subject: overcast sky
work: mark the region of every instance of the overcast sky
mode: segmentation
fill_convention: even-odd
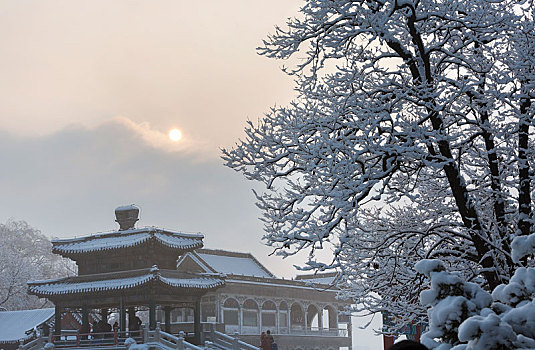
[[[236,0],[218,1],[32,1],[0,1],[0,77],[0,117],[0,154],[2,158],[0,214],[3,222],[10,217],[27,221],[47,235],[62,238],[115,229],[113,210],[118,205],[134,203],[142,208],[139,226],[152,225],[178,230],[205,233],[207,247],[251,251],[265,261],[269,250],[261,244],[262,228],[251,190],[252,184],[221,164],[219,147],[230,147],[241,136],[247,119],[257,120],[273,104],[286,104],[293,97],[292,80],[279,71],[280,63],[258,56],[254,50],[274,26],[297,12],[300,3],[294,0],[256,1]],[[282,263],[276,258],[272,267],[278,275],[291,276],[288,263]],[[182,130],[183,140],[173,144],[166,135],[173,126]]]
[[[151,225],[182,231],[204,233],[206,247],[252,252],[278,276],[290,277],[296,275],[291,266],[300,260],[281,261],[278,257],[268,257],[270,250],[261,243],[262,227],[251,190],[254,185],[221,164],[219,148],[232,146],[243,133],[246,119],[256,120],[273,105],[286,105],[294,96],[292,80],[279,70],[282,63],[256,55],[255,49],[276,24],[282,25],[287,18],[296,14],[301,2],[296,0],[253,1],[249,0],[168,1],[100,0],[85,1],[59,0],[52,1],[0,0],[0,95],[2,99],[0,106],[0,222],[10,218],[25,220],[48,236],[65,238],[116,229],[113,210],[116,206],[134,203],[141,208],[139,227]],[[181,129],[184,137],[179,143],[171,143],[166,135],[171,128]]]

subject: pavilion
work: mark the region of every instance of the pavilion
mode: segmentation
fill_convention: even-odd
[[[177,308],[193,308],[195,341],[199,344],[201,334],[200,302],[203,295],[224,285],[224,279],[218,274],[180,272],[175,268],[178,257],[203,246],[203,235],[179,233],[153,227],[136,229],[135,224],[138,220],[139,208],[132,205],[119,207],[115,210],[116,220],[120,226],[118,231],[93,235],[80,238],[53,241],[53,252],[75,261],[78,267],[78,276],[49,280],[28,282],[28,292],[37,296],[48,299],[55,304],[55,335],[61,334],[61,315],[67,310],[80,312],[82,320],[82,333],[89,333],[89,310],[100,310],[102,319],[106,320],[110,309],[119,310],[120,327],[123,331],[132,325],[136,316],[136,308],[149,308],[149,329],[156,328],[156,312],[157,306],[165,313],[165,330],[169,331],[171,309]]]

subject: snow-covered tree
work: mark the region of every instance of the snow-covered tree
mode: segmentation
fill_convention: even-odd
[[[284,70],[295,77],[298,97],[290,106],[274,108],[256,123],[249,122],[245,130],[247,136],[231,149],[222,150],[226,165],[244,174],[246,178],[266,183],[266,190],[257,194],[258,205],[263,211],[267,241],[282,257],[305,249],[312,253],[308,268],[338,267],[343,270],[346,293],[371,312],[389,310],[408,321],[423,316],[425,310],[417,305],[419,291],[426,283],[413,267],[422,258],[441,258],[449,270],[458,272],[460,277],[489,291],[508,282],[517,266],[533,264],[529,256],[515,263],[510,255],[513,237],[530,235],[533,231],[533,184],[535,157],[533,137],[535,85],[535,33],[533,22],[535,6],[532,1],[492,0],[306,0],[298,15],[266,39],[258,53],[277,59],[298,58],[298,64]],[[335,258],[332,262],[316,261],[314,251],[333,245]]]
[[[40,300],[36,297],[27,294],[27,281],[72,275],[75,267],[69,262],[59,256],[52,253],[52,245],[48,238],[38,230],[29,226],[26,222],[9,220],[6,224],[0,224],[0,307],[9,310],[15,310],[42,307],[46,301]]]

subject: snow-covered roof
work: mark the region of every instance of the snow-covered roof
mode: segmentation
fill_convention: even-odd
[[[202,240],[204,236],[200,234],[187,234],[165,230],[158,228],[150,227],[148,228],[132,229],[105,233],[73,239],[53,240],[53,252],[64,255],[79,254],[108,250],[127,248],[143,244],[150,240],[154,240],[159,243],[167,247],[174,249],[190,250],[202,247],[203,243]]]
[[[251,254],[225,251],[221,250],[199,249],[194,252],[186,254],[178,263],[178,268],[187,257],[193,260],[207,271],[229,275],[237,275],[268,278],[272,278],[276,277],[256,259]]]
[[[26,332],[42,324],[50,319],[54,316],[54,308],[48,308],[44,309],[29,310],[13,311],[0,311],[0,343],[9,343],[18,342],[19,340],[28,338]]]
[[[316,284],[333,285],[338,277],[338,272],[330,272],[328,273],[321,273],[305,275],[300,275],[296,277],[296,280],[302,281],[306,283],[315,285]]]
[[[70,295],[77,294],[82,295],[87,293],[115,291],[142,287],[150,283],[161,283],[171,287],[183,289],[211,289],[224,285],[224,281],[220,277],[187,273],[183,273],[173,270],[161,270],[156,267],[145,269],[122,272],[78,276],[52,280],[28,282],[28,292],[42,297],[64,295],[68,294]]]

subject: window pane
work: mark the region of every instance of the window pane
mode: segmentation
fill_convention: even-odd
[[[287,313],[280,313],[279,316],[279,326],[282,327],[286,327],[288,326],[287,321]]]
[[[244,310],[243,313],[243,325],[246,326],[258,326],[257,317],[257,312],[253,311],[248,311]]]
[[[276,314],[274,313],[263,313],[262,316],[262,326],[269,326],[273,327],[277,324],[275,324]]]
[[[224,323],[228,325],[238,325],[238,311],[234,310],[224,310]]]

